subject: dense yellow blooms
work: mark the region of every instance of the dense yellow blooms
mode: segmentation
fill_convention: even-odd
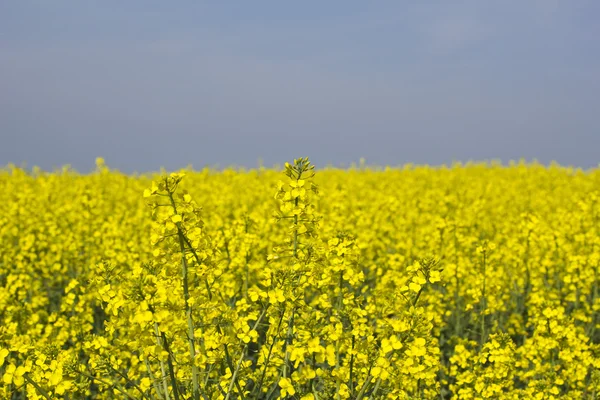
[[[93,174],[81,175],[67,168],[53,173],[9,167],[0,172],[0,399],[100,398],[161,399],[303,399],[591,399],[600,396],[600,172],[534,165],[456,165],[451,168],[414,167],[378,169],[359,168],[315,170],[308,159],[302,158],[285,165],[284,172],[269,170],[180,171],[172,174],[128,176],[109,169],[101,159]]]

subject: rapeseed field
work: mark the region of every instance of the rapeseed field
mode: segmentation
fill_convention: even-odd
[[[131,176],[109,169],[100,158],[95,172],[84,176],[67,168],[52,173],[8,167],[0,172],[0,399],[145,399],[149,400],[248,399],[596,399],[600,392],[600,172],[534,164],[473,164],[439,167],[316,169],[303,157],[278,170],[206,170]]]

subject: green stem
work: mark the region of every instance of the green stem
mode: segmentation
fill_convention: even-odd
[[[273,348],[277,340],[285,313],[285,306],[283,310],[282,310],[280,318],[278,322],[277,331],[270,346],[261,375],[261,377],[255,391],[252,393],[256,392],[260,394],[266,373],[267,368],[271,357]]]
[[[354,362],[354,355],[355,341],[355,337],[353,333],[352,338],[352,352],[349,365],[349,380],[348,385],[352,396],[354,393],[354,384],[353,380],[354,380],[353,374]]]
[[[295,312],[295,307],[292,311],[292,314],[288,323],[288,329],[287,333],[286,340],[283,347],[283,351],[285,355],[283,367],[282,374],[284,378],[287,378],[287,370],[289,357],[289,353],[287,349],[291,342],[293,333],[293,329]]]
[[[229,400],[235,382],[237,382],[237,376],[245,355],[246,350],[249,345],[245,344],[242,351],[235,370],[233,373],[227,394],[224,400]],[[253,330],[257,330],[256,329],[264,316],[266,312],[268,307],[265,308],[254,325]],[[238,390],[240,390],[240,395],[243,400],[244,395],[240,388],[238,383]]]
[[[200,396],[199,389],[199,373],[197,365],[195,363],[195,358],[196,354],[195,349],[195,341],[194,324],[192,316],[192,308],[189,303],[189,299],[188,266],[186,256],[184,237],[183,231],[180,222],[177,222],[178,239],[181,253],[181,261],[183,288],[185,308],[188,330],[188,341],[192,373],[192,398],[195,400],[199,400]],[[173,193],[169,190],[167,180],[166,187],[174,213],[177,214],[177,208],[173,197]]]
[[[367,388],[373,378],[371,374],[369,374],[366,379],[361,388],[356,398],[356,400],[362,400],[366,391]]]
[[[168,387],[168,382],[164,360],[160,357],[161,376],[161,380],[165,396],[165,400],[170,400],[169,392]],[[161,337],[158,324],[157,322],[154,322],[154,328],[157,345],[161,347],[164,347],[161,342]]]
[[[162,397],[163,397],[159,386],[157,383],[155,375],[151,368],[149,361],[147,357],[146,356],[144,360],[146,368],[149,375],[152,380],[152,384],[157,396]]]
[[[382,381],[380,377],[376,382],[375,386],[372,393],[371,394],[368,399],[371,400],[371,399],[375,399],[375,395],[376,395],[378,391]]]
[[[298,215],[294,214],[294,224],[293,245],[293,257],[297,259],[298,239],[298,221],[299,223]],[[298,206],[299,202],[299,198],[295,196],[294,203],[295,208]],[[302,175],[302,171],[300,170],[297,177],[296,182],[300,180]]]
[[[421,295],[423,290],[423,287],[421,287],[417,293],[417,294],[413,302],[412,306],[415,308]]]
[[[40,386],[34,381],[30,378],[28,374],[24,374],[23,376],[27,382],[31,384],[45,399],[50,400],[51,398],[47,391]]]
[[[173,395],[175,400],[179,400],[178,385],[176,377],[172,360],[172,354],[170,350],[166,336],[164,332],[161,333],[164,351],[165,350],[168,354],[167,362],[168,364],[169,373],[173,388]]]
[[[224,346],[224,350],[227,364],[230,370],[233,374],[234,368],[234,367],[232,359],[228,349],[228,345],[226,343]],[[242,389],[237,379],[233,380],[239,392],[242,393]],[[221,335],[222,333],[219,327],[218,326],[218,331]]]
[[[102,379],[86,373],[84,372],[78,371],[76,370],[75,372],[92,380],[92,381],[96,381],[101,383],[105,385],[110,388],[113,388],[117,390],[128,398],[128,399],[135,400],[135,398],[128,393],[119,386],[114,384],[112,384]],[[50,396],[46,398],[50,399]]]

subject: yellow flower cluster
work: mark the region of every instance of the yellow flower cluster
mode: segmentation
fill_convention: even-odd
[[[299,399],[303,400],[432,399],[594,399],[600,394],[600,171],[518,164],[508,166],[473,164],[434,169],[429,167],[327,169],[317,172],[306,157],[285,165],[283,174],[275,170],[182,171],[170,174],[130,176],[109,169],[100,158],[95,172],[85,176],[68,169],[49,173],[36,169],[30,172],[11,166],[0,172],[0,399],[127,399],[168,400]]]

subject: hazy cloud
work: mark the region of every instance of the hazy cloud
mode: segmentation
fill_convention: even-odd
[[[311,155],[318,164],[351,162],[363,157],[375,164],[440,163],[458,160],[500,158],[505,160],[523,157],[587,166],[596,165],[600,136],[598,119],[600,52],[596,22],[600,9],[595,2],[529,1],[451,2],[429,1],[409,5],[382,1],[377,7],[361,2],[283,4],[279,2],[234,6],[222,3],[182,3],[177,7],[156,1],[119,3],[114,7],[91,2],[8,2],[0,4],[0,164],[25,162],[49,168],[68,163],[87,171],[98,154],[104,156],[109,164],[128,171],[210,164],[255,165],[260,156],[269,164],[300,155]]]

